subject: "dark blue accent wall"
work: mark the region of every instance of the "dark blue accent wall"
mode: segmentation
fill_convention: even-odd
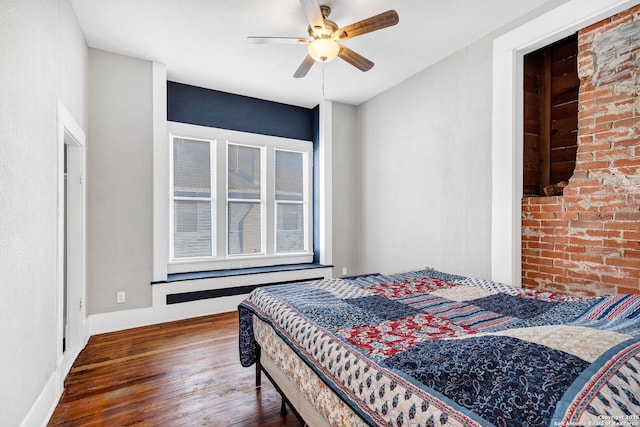
[[[171,121],[267,135],[281,137],[311,141],[317,135],[314,109],[311,109],[224,92],[168,81],[167,86],[167,119]]]

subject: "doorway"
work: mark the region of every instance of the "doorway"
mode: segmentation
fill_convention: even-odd
[[[86,137],[82,130],[63,105],[59,103],[58,108],[58,266],[57,293],[57,317],[58,321],[57,348],[60,372],[60,386],[75,359],[86,342],[85,322],[86,266],[86,218],[85,163],[86,159],[85,148]]]

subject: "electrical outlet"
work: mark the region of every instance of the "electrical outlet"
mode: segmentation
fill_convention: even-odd
[[[120,304],[121,303],[125,303],[126,301],[126,295],[125,291],[118,291],[117,294],[116,299],[116,303]]]
[[[345,276],[347,275],[348,271],[347,267],[343,267],[342,270],[342,275]]]

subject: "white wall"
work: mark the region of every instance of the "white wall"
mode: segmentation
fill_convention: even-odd
[[[491,174],[491,70],[492,46],[490,38],[485,38],[436,64],[359,107],[362,140],[360,149],[362,169],[361,181],[362,205],[359,238],[360,272],[393,271],[429,266],[449,272],[488,278],[490,274]]]
[[[58,99],[83,129],[87,130],[87,47],[71,7],[66,0],[3,0],[0,14],[0,159],[0,278],[3,295],[0,302],[0,426],[15,426],[44,420],[33,410],[48,384],[52,384],[57,364],[56,355],[59,344],[56,340],[57,211],[58,155],[56,113]],[[53,401],[44,402],[45,412]]]
[[[348,275],[355,274],[358,270],[358,240],[360,208],[359,188],[360,184],[359,131],[357,107],[333,102],[332,107],[332,185],[332,226],[332,262],[334,266],[334,276],[341,276],[345,267]]]
[[[88,138],[91,143],[87,153],[88,185],[88,315],[151,306],[153,201],[152,165],[153,161],[153,122],[152,84],[153,78],[151,62],[90,48],[89,53],[90,76],[89,91],[89,109],[90,125]],[[116,304],[116,291],[126,291],[126,300],[125,304]]]

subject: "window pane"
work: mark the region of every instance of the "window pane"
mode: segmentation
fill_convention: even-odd
[[[173,138],[173,163],[174,185],[174,196],[191,197],[211,197],[210,149],[210,143],[206,141],[199,141],[180,138]]]
[[[228,249],[229,255],[258,254],[263,252],[262,245],[261,204],[253,202],[228,202]]]
[[[292,252],[304,250],[304,216],[303,205],[298,203],[277,203],[276,252]]]
[[[211,233],[211,203],[208,201],[192,201],[176,200],[174,203],[174,258],[199,257],[212,256]]]
[[[261,199],[261,185],[260,156],[261,152],[260,148],[241,146],[230,144],[228,146],[228,197],[234,199]]]
[[[276,150],[276,200],[288,200],[303,201],[303,157],[302,153],[291,152]]]

